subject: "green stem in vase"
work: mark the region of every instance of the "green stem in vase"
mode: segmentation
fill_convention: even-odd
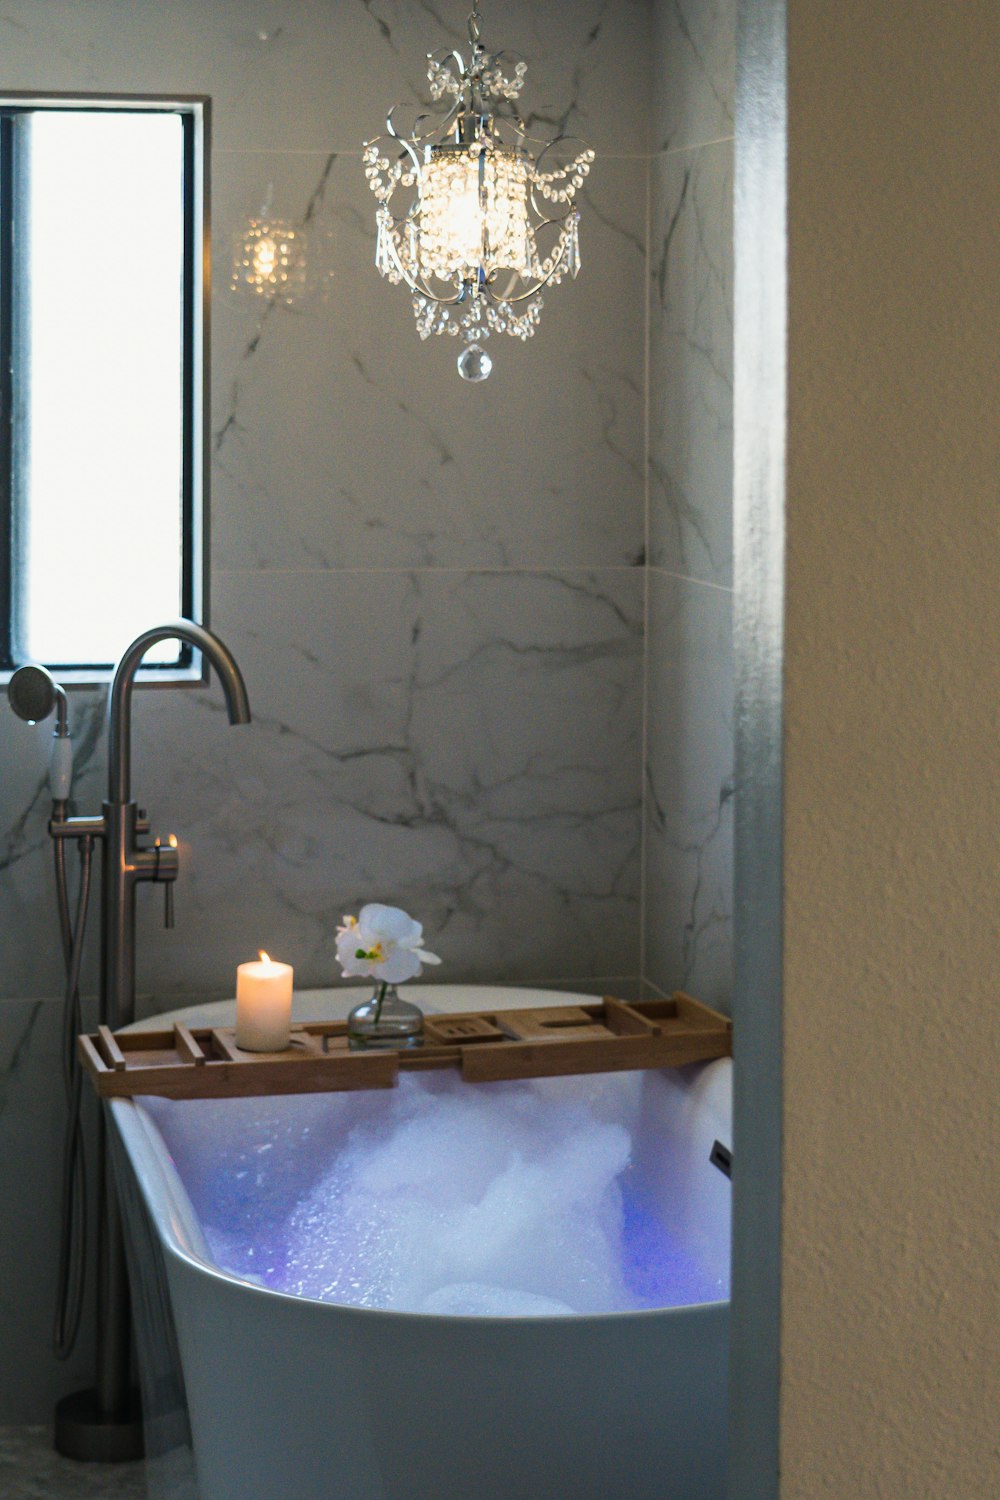
[[[379,990],[373,1020],[373,1025],[377,1026],[379,1022],[383,1004],[388,987],[388,982],[382,981],[379,986]]]

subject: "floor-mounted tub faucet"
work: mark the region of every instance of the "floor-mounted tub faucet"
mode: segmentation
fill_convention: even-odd
[[[102,999],[105,1023],[114,1029],[134,1021],[135,985],[135,887],[142,881],[165,882],[166,924],[172,926],[172,884],[179,868],[176,847],[157,840],[151,848],[140,847],[136,838],[144,829],[131,796],[131,701],[135,675],[147,650],[162,639],[177,638],[200,650],[215,669],[224,692],[230,724],[249,724],[251,716],[244,680],[233,656],[217,636],[190,621],[177,621],[145,630],[127,649],[117,665],[107,702],[109,797],[103,808],[104,852],[102,891]]]
[[[233,655],[216,635],[189,620],[177,620],[145,630],[128,647],[117,664],[108,697],[108,795],[99,817],[67,817],[64,803],[55,805],[49,831],[54,839],[100,840],[103,848],[101,891],[101,1022],[114,1030],[135,1020],[135,890],[142,881],[165,885],[167,926],[172,926],[172,886],[179,872],[176,841],[141,842],[149,833],[149,823],[131,796],[131,703],[135,675],[148,648],[162,640],[177,639],[200,651],[216,670],[225,696],[230,724],[246,724],[251,717],[245,684]],[[98,1253],[97,1387],[63,1398],[56,1409],[56,1447],[74,1458],[112,1460],[137,1456],[141,1448],[141,1428],[130,1390],[130,1314],[123,1237],[109,1173],[101,1190],[102,1206]]]
[[[148,648],[165,639],[178,639],[201,651],[217,672],[225,695],[230,724],[247,724],[251,718],[246,687],[233,655],[216,635],[189,620],[177,620],[145,630],[129,645],[117,664],[108,698],[108,794],[100,817],[54,819],[49,829],[53,837],[98,837],[103,843],[101,905],[101,1021],[113,1030],[134,1021],[135,989],[135,894],[137,885],[147,880],[167,885],[167,925],[172,925],[171,889],[178,872],[177,848],[158,840],[148,847],[138,841],[149,832],[149,823],[131,798],[131,704],[135,675]]]

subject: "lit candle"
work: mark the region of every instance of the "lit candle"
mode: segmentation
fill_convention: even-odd
[[[237,969],[237,1012],[235,1036],[236,1045],[242,1050],[257,1052],[273,1052],[285,1050],[289,1046],[293,976],[293,966],[271,960],[262,950],[259,960],[240,964]]]

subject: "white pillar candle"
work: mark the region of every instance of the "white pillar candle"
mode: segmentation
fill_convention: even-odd
[[[257,1052],[273,1052],[285,1050],[289,1046],[293,979],[293,967],[287,964],[273,961],[262,951],[259,960],[240,964],[237,969],[237,1010],[235,1036],[236,1046],[242,1050]]]

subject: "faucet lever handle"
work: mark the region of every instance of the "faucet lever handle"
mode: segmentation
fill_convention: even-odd
[[[174,926],[174,905],[173,884],[177,877],[179,864],[177,836],[170,834],[165,845],[159,837],[154,842],[155,864],[152,878],[164,884],[164,927],[171,930]]]

